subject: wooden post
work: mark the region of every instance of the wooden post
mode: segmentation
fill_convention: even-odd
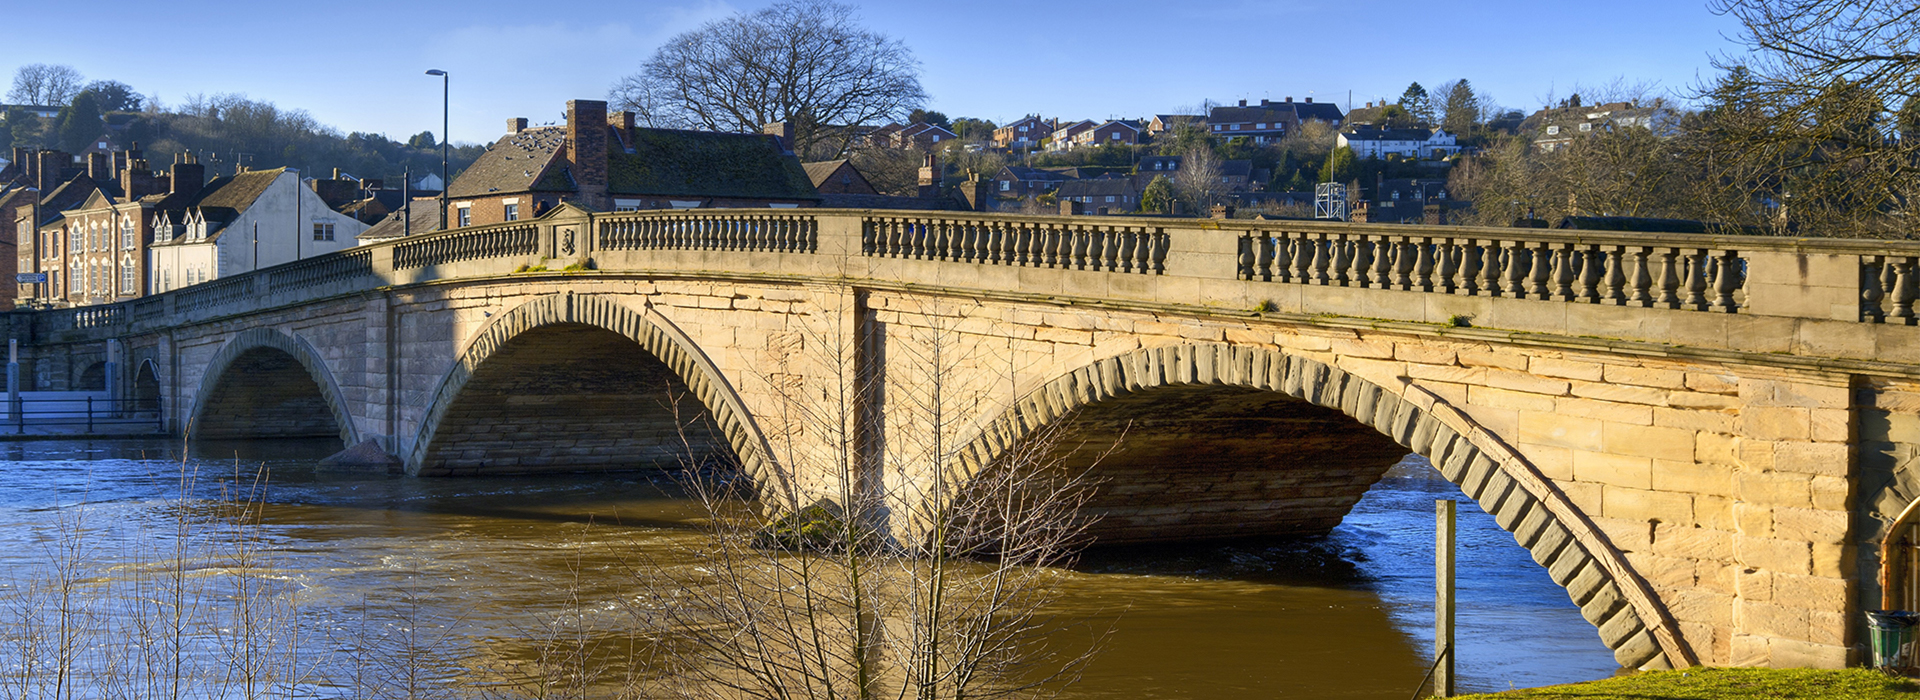
[[[1454,624],[1455,620],[1455,517],[1456,503],[1450,499],[1436,500],[1435,583],[1436,587],[1434,651],[1436,662],[1433,683],[1434,695],[1438,697],[1452,697],[1455,692]]]

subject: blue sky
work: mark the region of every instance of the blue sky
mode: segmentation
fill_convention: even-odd
[[[857,2],[868,27],[902,39],[919,57],[932,107],[953,116],[976,116],[1000,121],[1033,112],[1070,119],[1145,116],[1213,100],[1305,98],[1343,103],[1395,97],[1413,80],[1427,86],[1463,77],[1503,105],[1531,111],[1549,96],[1622,77],[1682,91],[1713,75],[1709,56],[1738,48],[1727,39],[1738,27],[1708,11],[1703,0],[1624,0],[1603,4],[1373,0],[1023,2]],[[0,72],[35,62],[73,65],[90,79],[114,78],[174,105],[190,94],[234,92],[303,110],[339,130],[380,132],[396,138],[440,127],[440,84],[422,71],[438,67],[452,72],[452,135],[456,142],[492,141],[516,115],[542,122],[557,120],[568,98],[603,98],[610,84],[637,68],[664,39],[710,20],[768,4],[759,0],[678,0],[420,3],[401,0],[373,3],[108,0],[94,3],[35,2],[8,9],[8,27],[49,27],[49,31],[12,31],[0,45]]]

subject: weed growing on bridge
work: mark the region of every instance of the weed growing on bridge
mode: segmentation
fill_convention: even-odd
[[[969,460],[966,441],[1012,400],[1011,359],[950,328],[966,309],[902,310],[914,323],[892,324],[884,337],[864,323],[856,334],[845,325],[865,311],[830,312],[794,332],[765,367],[767,432],[781,473],[748,495],[706,482],[691,485],[712,518],[684,557],[700,564],[692,567],[643,566],[636,574],[638,616],[660,635],[673,637],[662,687],[678,698],[913,698],[924,700],[1035,695],[1083,667],[1103,633],[1090,629],[1086,646],[1062,645],[1068,623],[1046,615],[1055,597],[1055,567],[1069,562],[1088,523],[1081,510],[1091,492],[1085,480],[1058,467],[1063,435],[1043,428],[980,464]],[[997,398],[959,391],[964,372],[1006,372],[1009,397]]]

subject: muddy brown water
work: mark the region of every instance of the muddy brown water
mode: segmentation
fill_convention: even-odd
[[[9,443],[0,452],[0,561],[15,578],[47,560],[62,524],[80,518],[89,534],[86,554],[103,577],[119,575],[171,531],[183,467],[196,474],[194,498],[251,490],[265,471],[259,535],[277,585],[296,592],[312,649],[337,653],[356,644],[342,621],[367,620],[367,610],[405,607],[421,629],[438,630],[441,654],[508,664],[528,658],[543,621],[579,611],[612,619],[631,586],[629,560],[667,556],[701,511],[662,482],[628,475],[418,479],[316,466],[338,443],[277,441],[199,445],[183,460],[175,443],[69,441]],[[1607,677],[1618,670],[1592,627],[1511,537],[1418,458],[1409,458],[1374,486],[1339,527],[1323,537],[1095,548],[1062,577],[1057,617],[1113,632],[1078,681],[1059,689],[1061,698],[1403,698],[1412,696],[1431,662],[1433,500],[1460,500],[1459,667],[1462,690],[1500,690]]]

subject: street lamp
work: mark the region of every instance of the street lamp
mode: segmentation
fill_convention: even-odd
[[[443,231],[448,229],[447,220],[447,211],[448,201],[447,194],[450,184],[448,177],[448,127],[449,119],[448,98],[449,94],[448,89],[449,77],[446,71],[438,69],[430,69],[424,74],[443,78],[443,128],[441,136],[442,164],[442,190],[440,194],[440,219],[439,228]]]

